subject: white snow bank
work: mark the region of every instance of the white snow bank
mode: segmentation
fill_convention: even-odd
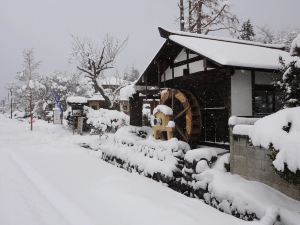
[[[120,100],[123,101],[128,101],[136,92],[135,84],[133,83],[131,84],[126,86],[120,89]]]
[[[71,96],[66,99],[67,103],[71,103],[86,104],[87,102],[87,98],[79,96]]]
[[[249,131],[249,135],[252,141],[253,145],[258,146],[262,146],[268,149],[271,143],[275,149],[279,151],[273,163],[277,170],[282,171],[284,170],[284,164],[286,163],[290,171],[295,172],[300,169],[300,107],[296,107],[294,108],[290,108],[279,111],[278,112],[263,118],[255,123],[254,127]],[[289,122],[291,125],[289,132],[283,130],[283,126],[288,129]]]
[[[117,224],[132,225],[151,225],[155,224],[174,225],[181,225],[185,224],[196,225],[201,221],[207,225],[213,225],[221,223],[225,225],[247,225],[248,223],[218,211],[200,201],[188,198],[152,180],[123,171],[97,158],[94,153],[78,146],[78,142],[88,142],[92,139],[99,141],[98,137],[87,135],[82,136],[74,135],[68,130],[59,125],[49,124],[38,119],[35,124],[33,132],[30,131],[28,123],[7,119],[0,115],[0,169],[1,173],[0,202],[0,224],[60,225],[77,224],[85,225],[98,224],[113,225]],[[16,165],[11,156],[12,151],[17,157],[22,159],[21,166]],[[30,166],[29,170],[25,168],[23,162]]]
[[[220,201],[228,201],[232,203],[229,210],[236,210],[241,213],[252,212],[256,213],[259,218],[262,218],[261,224],[270,224],[265,221],[270,214],[270,209],[277,209],[281,219],[286,224],[296,225],[300,218],[300,205],[299,201],[294,200],[268,186],[258,182],[252,181],[248,181],[240,176],[222,172],[215,169],[209,169],[198,175],[197,174],[197,179],[208,184],[208,189],[211,197],[214,197]]]
[[[237,125],[239,124],[252,125],[261,118],[252,118],[242,117],[232,116],[229,118],[228,125],[231,126]]]
[[[160,112],[166,115],[172,116],[173,114],[173,110],[169,107],[165,105],[158,105],[153,111],[153,115],[154,115],[159,112]]]

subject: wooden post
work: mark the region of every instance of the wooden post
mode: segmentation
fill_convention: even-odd
[[[142,109],[143,103],[141,98],[139,98],[139,93],[135,93],[132,98],[131,97],[129,101],[130,107],[130,125],[137,126],[142,126]]]
[[[10,114],[11,114],[10,118],[12,119],[12,115],[13,105],[12,93],[12,89],[10,89],[10,99],[11,97],[10,106]]]
[[[255,109],[255,71],[253,70],[251,70],[251,82],[252,88],[251,86],[252,94],[252,115],[250,116],[255,116],[255,112],[256,114]]]

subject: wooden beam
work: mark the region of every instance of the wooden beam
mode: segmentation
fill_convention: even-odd
[[[198,61],[202,60],[203,58],[202,56],[198,56],[196,57],[190,58],[186,60],[178,62],[173,64],[172,67],[178,67],[192,63]]]
[[[158,86],[160,89],[161,85],[161,81],[160,68],[160,64],[156,62],[157,66],[157,70],[158,82]]]

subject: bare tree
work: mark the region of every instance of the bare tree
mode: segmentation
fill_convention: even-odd
[[[275,39],[275,34],[269,26],[265,25],[266,26],[258,26],[257,28],[258,32],[257,30],[258,38],[257,36],[256,40],[261,42],[267,44],[273,43]]]
[[[269,25],[265,25],[263,26],[258,26],[257,29],[258,30],[256,40],[267,44],[282,44],[284,45],[286,50],[289,51],[293,40],[295,39],[300,32],[300,28],[295,27],[293,28],[288,28],[281,30],[277,31],[272,30]]]
[[[232,34],[237,31],[238,19],[234,14],[230,12],[230,6],[227,0],[187,0],[186,3],[187,7],[183,7],[188,11],[186,20],[188,25],[187,31],[202,34],[207,34],[210,32],[222,30],[228,30]],[[179,5],[180,7],[180,19],[182,16],[181,1]]]
[[[32,132],[33,128],[33,105],[34,107],[33,93],[36,85],[36,81],[35,83],[34,80],[38,75],[37,70],[39,67],[41,62],[36,60],[35,58],[33,49],[27,49],[23,51],[23,59],[24,59],[23,63],[24,69],[20,72],[19,77],[18,77],[20,81],[22,81],[26,83],[25,88],[26,92],[26,96],[29,102],[29,106],[30,124],[30,128]]]
[[[126,46],[128,39],[121,41],[107,34],[105,38],[103,39],[102,44],[97,44],[97,43],[87,39],[82,39],[78,37],[73,36],[73,41],[72,58],[77,61],[77,69],[81,71],[88,78],[92,81],[95,92],[99,92],[103,97],[105,101],[105,107],[109,108],[113,108],[116,98],[116,94],[120,89],[121,87],[116,90],[112,93],[105,90],[102,85],[100,80],[104,78],[104,74],[107,70],[115,68],[115,62],[117,57],[123,48]]]

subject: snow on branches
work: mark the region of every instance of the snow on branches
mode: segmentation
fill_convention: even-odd
[[[292,43],[290,53],[293,57],[294,56],[290,62],[285,62],[281,57],[280,60],[281,65],[282,63],[283,70],[282,68],[282,73],[283,75],[274,83],[277,88],[281,93],[281,99],[284,107],[293,107],[300,106],[300,66],[299,68],[300,62],[299,56],[300,50],[300,35],[298,35],[294,40]]]
[[[181,28],[183,31],[184,25],[184,20],[187,25],[186,31],[193,32],[203,34],[207,34],[210,32],[221,30],[227,30],[232,33],[234,33],[237,31],[238,19],[234,14],[230,12],[230,5],[229,1],[225,0],[189,0],[186,2],[187,6],[186,7],[181,0],[179,5],[180,9],[180,20]],[[184,18],[184,14],[188,15]]]
[[[95,92],[99,92],[105,100],[105,108],[113,108],[116,100],[116,96],[120,88],[118,88],[112,92],[107,92],[99,80],[103,79],[106,71],[115,67],[115,63],[117,55],[120,53],[127,43],[127,39],[121,41],[109,35],[106,35],[101,44],[92,41],[87,39],[82,39],[78,37],[73,36],[73,47],[71,56],[77,63],[77,69],[83,73],[86,77],[92,81]]]

